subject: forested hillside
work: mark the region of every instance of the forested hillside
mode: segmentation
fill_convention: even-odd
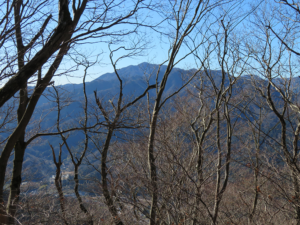
[[[16,0],[0,2],[0,224],[111,224],[190,225],[213,224],[300,224],[300,171],[299,152],[300,114],[299,31],[300,1],[261,1],[213,0],[201,1],[185,0],[177,1],[113,0],[107,1],[61,0],[57,2]]]

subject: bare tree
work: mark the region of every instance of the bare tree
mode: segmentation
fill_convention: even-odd
[[[282,156],[284,163],[287,167],[290,174],[288,175],[290,185],[292,185],[293,195],[297,200],[293,201],[293,205],[295,213],[296,224],[299,224],[300,210],[298,201],[299,195],[299,156],[298,144],[299,132],[299,124],[298,119],[291,122],[292,117],[299,117],[295,115],[293,116],[291,112],[294,110],[298,115],[299,111],[297,100],[294,91],[293,82],[297,73],[294,70],[294,57],[288,43],[280,39],[277,42],[278,35],[274,31],[271,26],[273,22],[273,18],[267,16],[263,10],[259,10],[255,15],[256,20],[254,24],[261,33],[263,38],[261,44],[256,47],[249,45],[254,61],[252,65],[252,73],[254,72],[259,74],[266,79],[262,82],[257,81],[253,76],[254,85],[256,89],[265,100],[270,110],[276,117],[280,131],[279,140],[274,142],[278,149],[278,154]],[[277,173],[284,173],[280,169]],[[287,36],[292,35],[291,33],[286,33]],[[281,78],[279,82],[276,81],[277,78]]]
[[[103,38],[108,35],[107,30],[117,25],[127,23],[130,18],[137,12],[141,5],[141,1],[134,2],[127,7],[128,11],[121,17],[114,15],[123,1],[120,2],[112,1],[109,4],[101,3],[91,6],[88,1],[73,1],[72,4],[64,0],[59,1],[58,20],[54,19],[50,11],[48,15],[44,11],[51,2],[45,1],[39,2],[38,4],[34,1],[23,2],[18,0],[16,4],[3,4],[1,7],[5,13],[5,18],[0,22],[4,25],[1,40],[3,48],[2,57],[13,60],[5,63],[1,69],[1,81],[6,83],[0,88],[1,96],[1,107],[9,101],[18,90],[21,98],[20,99],[18,114],[18,124],[8,139],[1,153],[0,162],[0,202],[4,202],[3,195],[3,189],[8,159],[15,146],[15,155],[14,168],[10,196],[7,207],[7,213],[14,217],[15,209],[12,202],[17,202],[20,189],[22,165],[24,155],[27,144],[25,140],[25,130],[31,118],[37,103],[40,97],[52,79],[63,59],[73,43],[83,42],[90,37],[97,38]],[[44,20],[35,35],[27,34],[25,30],[37,25],[41,21],[36,21],[34,16],[37,12],[42,14]],[[27,86],[27,82],[34,77],[38,77],[35,82],[36,86],[31,96],[28,96]],[[112,35],[121,36],[129,33],[132,31],[124,30],[115,31]],[[12,52],[16,54],[11,56],[7,46],[14,42],[16,47]],[[80,19],[84,13],[91,13],[92,17],[84,21]],[[46,69],[48,70],[43,77],[42,68],[47,67],[48,61],[51,65]],[[69,3],[73,12],[72,18],[69,9]],[[56,51],[57,53],[54,59],[51,58]],[[1,222],[4,214],[4,212],[1,212]],[[15,31],[15,38],[10,34]],[[50,27],[56,26],[51,31]],[[14,17],[14,24],[12,21]]]
[[[155,154],[155,145],[154,147],[156,129],[159,112],[166,101],[179,92],[188,84],[193,77],[197,74],[198,70],[194,73],[186,83],[174,93],[163,99],[163,94],[170,74],[175,65],[181,61],[203,44],[206,40],[205,38],[201,41],[186,55],[182,57],[178,55],[180,49],[187,39],[189,39],[189,35],[198,35],[194,32],[199,30],[199,33],[205,33],[205,28],[202,32],[201,28],[195,28],[196,26],[200,25],[204,18],[207,19],[207,16],[220,2],[200,1],[196,2],[192,1],[179,1],[166,7],[169,8],[174,19],[174,24],[170,25],[174,28],[174,34],[170,37],[172,37],[171,47],[170,47],[168,59],[160,65],[167,64],[167,66],[161,81],[158,85],[158,76],[160,71],[159,67],[157,74],[157,82],[156,97],[150,118],[150,127],[148,145],[148,161],[151,184],[151,193],[152,197],[151,199],[150,222],[151,225],[156,225],[158,205],[158,194],[159,196],[158,185],[157,168],[155,164],[156,157]],[[193,15],[188,13],[193,10]]]
[[[58,162],[56,159],[55,152],[53,147],[51,144],[50,146],[52,150],[53,155],[53,159],[54,163],[56,166],[55,184],[55,185],[58,192],[60,204],[61,209],[62,213],[62,218],[65,224],[66,225],[68,225],[68,223],[66,219],[65,211],[66,211],[65,207],[64,198],[64,194],[62,188],[61,171],[62,159],[61,161],[62,148],[63,144],[61,144],[60,147],[59,151]]]
[[[94,92],[95,96],[96,102],[106,122],[102,125],[107,128],[106,134],[105,141],[103,145],[100,150],[101,156],[101,170],[102,190],[109,210],[113,218],[115,224],[120,225],[124,224],[121,219],[119,215],[113,199],[112,192],[109,191],[108,178],[107,179],[108,173],[107,159],[113,135],[115,132],[121,129],[132,129],[141,125],[138,117],[133,124],[126,122],[126,118],[129,108],[140,101],[148,92],[150,90],[156,87],[156,85],[151,85],[146,88],[144,92],[133,100],[126,103],[123,99],[124,86],[123,81],[117,70],[116,64],[120,60],[125,57],[129,57],[138,53],[135,51],[140,51],[140,49],[136,47],[132,49],[126,49],[125,47],[121,47],[126,50],[131,52],[125,56],[123,56],[114,61],[113,54],[119,50],[120,48],[111,51],[110,56],[111,62],[120,85],[118,98],[116,101],[108,100],[111,105],[111,110],[103,108],[103,105],[97,95],[96,91]]]

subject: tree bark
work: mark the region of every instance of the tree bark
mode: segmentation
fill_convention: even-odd
[[[59,49],[62,47],[62,42],[66,41],[66,37],[69,37],[73,32],[74,28],[76,24],[72,21],[68,7],[68,0],[60,0],[59,3],[60,7],[59,8],[59,23],[55,30],[53,34],[43,48],[23,67],[0,89],[0,107],[2,107],[6,101],[7,101],[16,93],[21,89],[24,84],[26,84],[28,79],[33,76],[38,69]]]
[[[107,170],[106,161],[109,147],[110,143],[113,133],[114,128],[109,128],[108,131],[105,142],[102,152],[101,165],[101,171],[103,194],[104,196],[110,212],[113,217],[115,225],[123,225],[123,223],[120,219],[116,208],[114,205],[114,203],[112,198],[109,192],[107,178]]]
[[[154,110],[150,128],[150,132],[148,146],[148,164],[150,173],[151,187],[151,192],[152,196],[151,200],[150,219],[150,225],[155,225],[156,223],[156,219],[158,199],[158,194],[157,177],[155,161],[154,150],[154,142],[156,127],[157,122],[158,110]]]

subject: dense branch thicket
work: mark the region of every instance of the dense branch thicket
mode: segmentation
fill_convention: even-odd
[[[188,0],[161,2],[134,0],[86,1],[74,1],[59,0],[55,7],[51,1],[27,1],[17,0],[0,3],[0,154],[0,224],[147,224],[154,225],[189,224],[300,224],[300,179],[299,144],[300,125],[299,32],[300,1],[272,1],[244,2],[232,0]],[[153,64],[147,63],[120,69],[120,63],[135,64],[133,59],[141,59],[150,53],[157,37],[161,46],[159,56]],[[75,91],[67,85],[55,85],[54,77],[82,73],[83,82]],[[114,72],[90,82],[85,81],[105,56]],[[90,46],[95,45],[95,53],[87,53],[82,46]],[[186,65],[187,69],[178,69]]]

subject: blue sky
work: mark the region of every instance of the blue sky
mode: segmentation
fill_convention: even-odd
[[[168,58],[168,51],[173,40],[150,29],[142,27],[139,36],[131,35],[127,36],[124,42],[111,46],[111,49],[116,49],[121,46],[130,46],[140,38],[141,44],[146,44],[146,49],[136,56],[125,58],[119,61],[116,68],[122,68],[131,65],[137,65],[143,62],[148,62],[154,64],[160,64]],[[107,38],[99,41],[106,41],[104,42],[99,42],[95,40],[91,43],[76,46],[76,52],[85,55],[92,63],[97,59],[97,63],[88,70],[88,75],[85,81],[92,81],[103,74],[113,72],[113,68],[110,62],[109,56],[110,50],[109,52],[108,42],[111,41]],[[224,15],[226,11],[230,11],[232,16],[226,17],[228,21],[235,26],[234,31],[239,36],[239,29],[242,29],[247,23],[247,14],[250,10],[250,3],[255,4],[253,1],[249,1],[237,1],[233,4],[229,4],[225,5],[221,8],[215,9],[210,16],[210,21],[207,23],[213,23],[212,29],[216,33],[220,26],[220,22],[217,22],[219,15]],[[83,67],[81,66],[78,68],[72,68],[75,70],[67,74],[70,76],[60,76],[55,78],[55,83],[58,85],[69,83],[82,83]],[[147,21],[146,23],[150,23],[155,24],[161,21],[163,17],[156,13],[143,10],[141,11],[139,16]],[[195,68],[197,67],[193,56],[189,56],[176,66],[185,69]],[[66,56],[64,61],[60,67],[60,71],[76,66],[69,56]],[[172,33],[172,22],[174,25],[174,20],[161,24],[159,30],[163,32],[168,32]],[[178,58],[186,55],[190,50],[183,44],[178,56]],[[114,60],[125,54],[125,51],[119,51],[113,55]],[[205,50],[207,43],[198,49],[201,55]],[[219,69],[215,61],[211,63],[212,69]],[[131,29],[132,27],[122,25],[122,29]],[[192,38],[196,37],[196,32],[191,34]],[[73,58],[74,51],[69,51]],[[262,1],[255,1],[257,5]],[[198,25],[205,27],[203,23]],[[121,29],[117,27],[113,29]],[[226,25],[226,18],[224,22]]]

